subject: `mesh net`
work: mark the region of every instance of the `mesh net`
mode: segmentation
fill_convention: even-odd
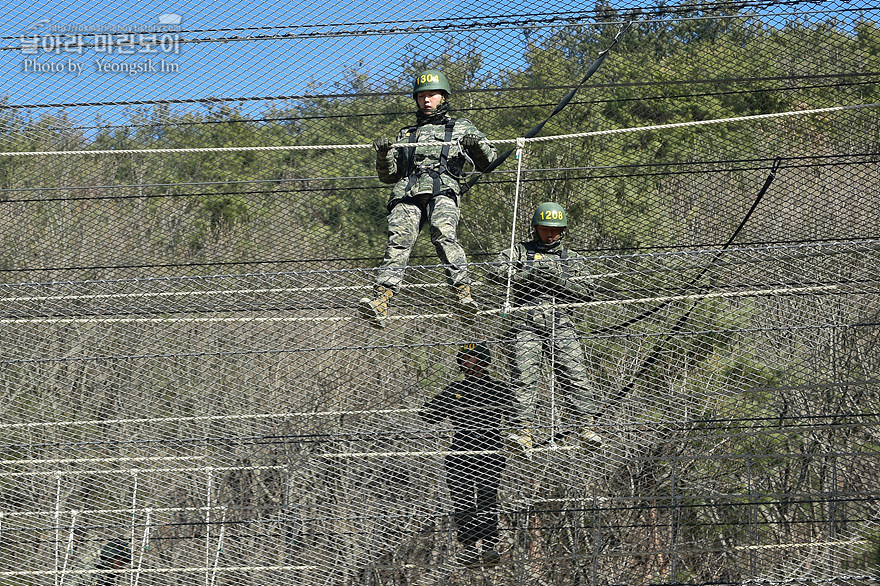
[[[878,576],[878,406],[880,271],[878,142],[880,6],[867,2],[608,2],[531,4],[507,0],[494,4],[184,3],[169,13],[143,2],[7,7],[0,58],[6,81],[0,109],[0,291],[0,438],[0,584],[297,584],[869,584]],[[489,174],[463,168],[458,230],[477,311],[463,307],[425,225],[380,328],[361,313],[373,295],[385,246],[390,186],[378,180],[373,142],[415,122],[412,73],[438,67],[450,79],[452,114],[472,121],[507,159]],[[566,211],[565,258],[506,263],[517,243],[532,240],[532,212],[548,200]]]

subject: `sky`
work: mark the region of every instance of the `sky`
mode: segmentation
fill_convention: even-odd
[[[523,27],[519,25],[493,30],[443,30],[444,25],[491,15],[592,12],[595,1],[548,0],[539,5],[522,0],[502,0],[496,3],[461,0],[442,1],[424,4],[390,0],[370,4],[357,0],[324,0],[308,2],[273,1],[159,2],[62,0],[56,3],[3,2],[0,23],[0,67],[7,104],[41,106],[72,111],[70,104],[119,103],[160,100],[187,100],[334,93],[352,72],[364,73],[372,79],[392,79],[413,48],[426,55],[443,51],[450,39],[475,38],[489,72],[522,65]],[[781,11],[865,4],[869,2],[788,3],[767,10]],[[105,106],[80,106],[78,117],[122,116]],[[298,34],[299,38],[267,39],[272,34]],[[197,42],[221,37],[225,42]],[[632,5],[636,2],[611,2],[616,5]],[[352,30],[371,34],[351,35]]]
[[[308,4],[282,1],[241,3],[225,0],[211,3],[195,2],[160,3],[118,2],[3,3],[4,20],[0,24],[0,67],[9,103],[23,105],[217,97],[277,96],[327,92],[344,80],[347,71],[360,68],[375,74],[399,66],[408,42],[429,50],[441,50],[448,34],[426,35],[418,29],[458,11],[458,2],[435,2],[415,13],[414,4],[393,0],[375,4],[344,0]],[[399,26],[414,28],[408,33],[362,35],[336,34],[352,28],[331,25],[354,22],[384,22],[354,28],[381,30]],[[299,38],[253,40],[253,36],[294,33],[307,36]],[[156,27],[161,16],[167,24],[158,36],[145,32]],[[219,37],[229,39],[223,43],[193,41]],[[175,16],[179,18],[179,28],[174,29]],[[252,37],[245,41],[232,39],[236,37]]]
[[[314,40],[234,41],[223,43],[193,43],[192,39],[273,33],[259,28],[283,23],[294,26],[310,17],[303,11],[283,12],[296,3],[250,3],[244,11],[241,3],[228,2],[159,4],[69,2],[56,4],[6,5],[4,12],[12,15],[2,24],[3,50],[0,65],[11,104],[69,103],[264,95],[290,95],[304,89],[312,71],[324,70],[315,63],[351,63],[353,43],[334,41],[318,48]],[[178,30],[169,25],[157,35],[144,32],[151,28],[155,31],[160,15],[177,15],[181,19]],[[364,42],[357,53],[368,54],[371,48]],[[83,35],[79,47],[76,31],[95,32]],[[297,29],[281,29],[273,32],[290,33]],[[176,22],[173,17],[165,16],[165,22]],[[237,28],[251,28],[237,32],[226,30]],[[29,50],[38,42],[37,51]],[[154,41],[154,46],[142,45]]]

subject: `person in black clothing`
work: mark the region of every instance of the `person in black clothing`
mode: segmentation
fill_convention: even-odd
[[[465,378],[452,383],[431,399],[420,411],[420,418],[429,423],[438,423],[447,418],[455,431],[449,451],[458,452],[445,457],[446,480],[453,506],[453,518],[457,531],[457,540],[464,546],[459,560],[468,567],[491,566],[498,564],[498,488],[506,460],[501,451],[504,445],[502,427],[517,416],[513,393],[507,385],[491,377],[488,372],[491,356],[488,346],[483,342],[467,344],[461,347],[457,356],[458,364]],[[482,554],[477,550],[476,543],[482,541]]]

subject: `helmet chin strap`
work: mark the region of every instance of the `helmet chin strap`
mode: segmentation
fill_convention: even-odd
[[[439,118],[443,118],[449,110],[449,105],[448,100],[444,99],[436,109],[432,110],[424,110],[419,108],[416,115],[419,122],[428,121],[436,117]]]
[[[560,245],[565,235],[565,230],[561,233],[558,239],[551,243],[547,243],[542,240],[535,229],[534,232],[533,237],[536,243],[537,248],[542,251],[548,251]]]

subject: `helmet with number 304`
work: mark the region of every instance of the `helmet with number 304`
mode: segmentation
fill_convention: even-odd
[[[567,215],[562,207],[558,204],[554,202],[545,202],[538,205],[533,215],[531,223],[532,227],[539,226],[558,227],[567,228]]]
[[[412,96],[414,100],[418,93],[424,91],[437,90],[445,92],[446,96],[452,93],[449,84],[445,76],[441,71],[434,69],[430,69],[417,73],[413,81]]]

